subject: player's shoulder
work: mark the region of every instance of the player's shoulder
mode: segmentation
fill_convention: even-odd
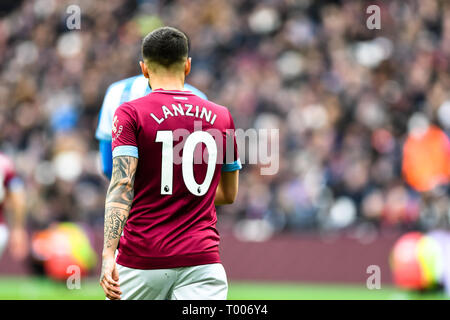
[[[143,99],[141,98],[125,102],[119,105],[115,112],[115,114],[122,113],[134,114],[136,111],[136,100]]]
[[[231,114],[229,110],[226,106],[222,105],[210,100],[206,100],[199,97],[195,98],[199,100],[194,103],[202,107],[206,107],[206,109],[211,111],[215,116],[218,119],[214,122],[216,126],[223,127],[221,126],[227,127],[231,125],[232,125],[233,121]]]
[[[200,98],[198,98],[202,100],[205,106],[207,106],[212,109],[217,113],[229,114],[229,109],[225,106],[221,105],[210,100]]]

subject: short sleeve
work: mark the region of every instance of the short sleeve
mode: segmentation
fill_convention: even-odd
[[[113,118],[112,125],[112,152],[113,158],[119,156],[130,156],[138,158],[137,133],[137,117],[136,112],[132,106],[126,103],[120,106],[116,111]]]
[[[223,172],[230,172],[242,169],[242,165],[239,156],[237,144],[236,139],[236,131],[234,121],[230,113],[228,111],[229,119],[229,126],[226,131],[226,144],[222,169]]]

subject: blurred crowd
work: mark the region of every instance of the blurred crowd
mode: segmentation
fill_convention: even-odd
[[[100,108],[107,87],[113,82],[139,73],[140,44],[142,37],[154,28],[163,25],[176,26],[190,36],[193,70],[187,81],[206,93],[210,99],[229,108],[238,128],[280,128],[280,163],[277,175],[260,175],[259,165],[245,165],[241,173],[239,196],[235,204],[219,209],[221,225],[234,229],[239,236],[255,240],[263,239],[275,233],[287,231],[332,233],[343,229],[365,236],[389,229],[430,229],[447,227],[450,215],[446,176],[422,190],[405,178],[405,170],[416,172],[415,166],[404,168],[404,143],[431,128],[441,132],[443,159],[445,164],[447,135],[450,131],[450,4],[444,0],[374,1],[253,0],[111,0],[105,1],[71,0],[26,0],[22,1],[2,1],[0,27],[0,150],[14,157],[19,171],[26,181],[31,228],[40,228],[55,220],[81,221],[101,227],[107,180],[100,175],[98,148],[94,135]],[[378,4],[381,10],[381,30],[369,30],[366,24],[368,4]],[[73,3],[81,7],[81,30],[67,29],[67,7]],[[424,156],[425,165],[434,166],[433,160]],[[241,154],[243,162],[249,155]]]

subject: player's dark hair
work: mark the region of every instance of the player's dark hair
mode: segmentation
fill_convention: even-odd
[[[176,28],[170,27],[161,27],[151,32],[143,39],[142,46],[142,54],[144,59],[150,63],[155,63],[164,67],[168,68],[177,63],[181,62],[188,57],[189,49],[189,40],[186,34]]]

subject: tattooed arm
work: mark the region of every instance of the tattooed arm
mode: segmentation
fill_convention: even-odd
[[[114,254],[118,244],[119,239],[128,216],[134,196],[134,180],[138,159],[130,156],[121,156],[113,159],[113,168],[112,177],[106,198],[105,211],[104,240],[103,254]]]
[[[109,299],[120,299],[120,288],[118,282],[118,274],[115,262],[115,252],[130,210],[134,196],[134,182],[138,159],[130,156],[120,156],[113,159],[112,177],[106,197],[104,231],[104,240],[102,268],[100,283]]]

